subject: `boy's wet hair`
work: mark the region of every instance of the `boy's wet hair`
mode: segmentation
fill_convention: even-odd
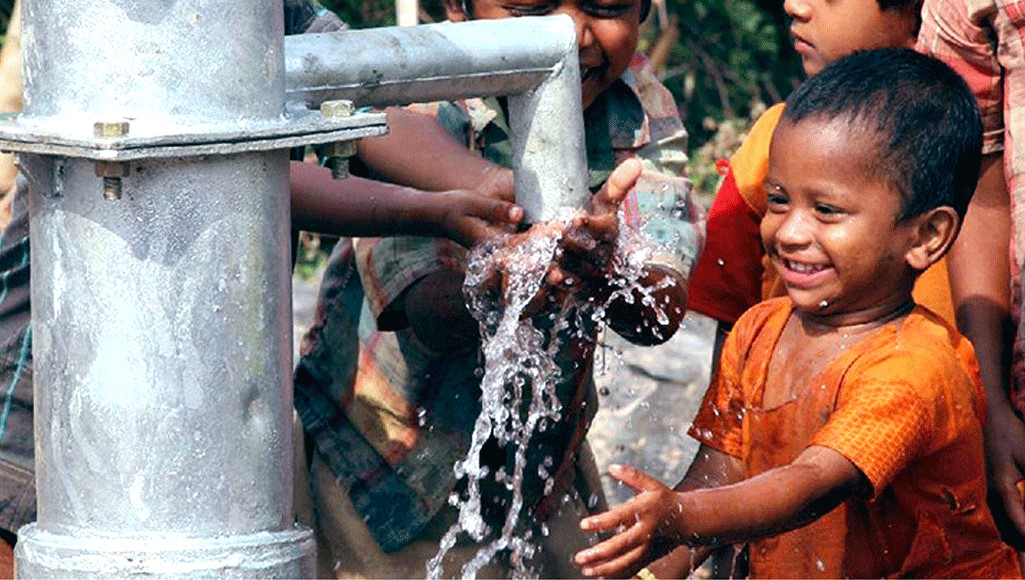
[[[974,97],[963,79],[946,64],[912,50],[888,48],[857,52],[833,63],[799,87],[787,100],[783,121],[797,124],[804,120],[845,120],[852,131],[877,137],[877,155],[868,170],[895,188],[902,197],[900,221],[940,206],[951,206],[963,218],[979,176],[981,162],[982,128],[980,113]]]
[[[641,0],[640,22],[644,22],[647,18],[651,7],[651,0]],[[462,12],[468,16],[473,17],[473,5],[472,0],[459,0]],[[882,2],[896,3],[900,3],[902,0],[877,0],[882,7]],[[912,0],[920,3],[924,0]]]

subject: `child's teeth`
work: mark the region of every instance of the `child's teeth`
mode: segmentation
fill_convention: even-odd
[[[820,268],[815,265],[804,264],[792,262],[790,262],[790,268],[798,272],[803,273],[810,273],[818,270]]]

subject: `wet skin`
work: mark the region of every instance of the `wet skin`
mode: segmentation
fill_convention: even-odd
[[[909,254],[920,236],[920,217],[898,221],[902,198],[891,186],[870,173],[877,149],[874,136],[854,129],[845,120],[819,121],[813,119],[794,124],[784,120],[777,129],[770,148],[769,171],[765,185],[769,208],[761,224],[762,239],[768,258],[781,277],[798,313],[825,325],[835,327],[858,325],[884,318],[905,306],[910,300],[916,265],[909,264]]]
[[[452,21],[464,21],[470,19],[486,19],[563,14],[571,16],[576,24],[582,83],[582,102],[585,109],[591,105],[597,97],[625,72],[638,44],[641,4],[640,0],[467,0],[471,14],[464,13],[460,1],[445,1],[447,17]]]
[[[779,269],[795,308],[777,344],[767,378],[764,407],[772,407],[795,397],[817,372],[843,349],[845,340],[855,340],[884,324],[900,324],[913,304],[910,293],[917,273],[941,258],[953,240],[959,219],[953,209],[943,206],[900,221],[900,195],[870,171],[879,148],[872,135],[854,133],[846,120],[808,120],[795,124],[785,119],[776,130],[770,151],[767,187],[769,210],[762,223],[762,238],[774,267]],[[651,564],[653,572],[663,578],[686,575],[686,562],[699,562],[709,553],[705,546],[744,543],[801,527],[838,505],[865,485],[864,475],[846,457],[827,447],[809,446],[791,463],[744,480],[741,461],[703,445],[685,480],[674,489],[635,469],[613,465],[609,473],[638,492],[633,499],[602,514],[584,519],[580,525],[585,531],[615,533],[613,537],[575,555],[584,576],[615,576],[632,573],[672,549],[671,554]],[[784,366],[776,360],[791,357]]]
[[[913,7],[904,7],[881,10],[877,0],[786,0],[783,7],[792,20],[791,29],[795,49],[801,57],[805,73],[810,76],[816,74],[829,64],[851,52],[876,48],[913,48],[916,40],[917,16]]]

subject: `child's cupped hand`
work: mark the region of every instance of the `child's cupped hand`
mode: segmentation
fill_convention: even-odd
[[[553,261],[548,265],[544,282],[523,312],[523,316],[532,316],[562,306],[569,295],[577,295],[600,303],[608,296],[611,265],[619,234],[618,213],[622,201],[634,186],[641,172],[641,163],[635,160],[629,160],[617,167],[601,190],[591,198],[591,209],[582,211],[567,224],[557,221],[533,224],[529,230],[495,240],[499,245],[498,255],[514,255],[513,249],[535,236],[559,236],[559,248]],[[493,206],[494,211],[500,213],[504,204],[518,211],[503,224],[494,217],[490,223],[483,223],[480,219],[467,223],[465,216],[456,216],[451,221],[452,225],[462,223],[450,237],[468,246],[508,230],[510,226],[522,219],[522,209],[511,204],[505,186],[479,190],[477,204],[484,198],[500,205]],[[504,287],[507,265],[500,259],[494,275],[484,284],[497,290]],[[460,206],[452,202],[448,209],[457,211]],[[464,214],[469,213],[467,206],[462,206]]]
[[[561,303],[567,294],[582,295],[602,304],[612,290],[609,285],[613,256],[617,248],[619,236],[619,209],[626,196],[635,185],[641,173],[641,163],[633,158],[618,165],[600,191],[591,197],[591,209],[573,218],[562,234],[557,255],[546,276],[546,283],[534,305],[538,305],[545,298],[551,302]]]
[[[606,512],[586,518],[580,524],[583,531],[594,533],[604,533],[615,532],[613,536],[576,554],[575,559],[584,576],[619,577],[632,574],[667,550],[666,540],[672,540],[676,535],[675,522],[682,512],[680,496],[656,479],[639,470],[630,467],[611,465],[609,471],[611,475],[633,489],[637,494],[633,499]]]

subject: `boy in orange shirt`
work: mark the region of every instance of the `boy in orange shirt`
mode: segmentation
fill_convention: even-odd
[[[759,224],[766,211],[766,195],[762,185],[766,173],[770,140],[785,106],[780,103],[768,109],[755,123],[744,142],[729,161],[729,167],[708,214],[706,245],[694,270],[689,291],[688,309],[716,319],[718,324],[716,354],[726,334],[742,313],[761,300],[786,294],[781,281],[768,263],[759,234]],[[856,50],[893,47],[914,47],[920,22],[921,0],[785,0],[784,9],[792,19],[791,32],[806,74],[812,76],[833,61]],[[920,278],[915,290],[915,298],[951,322],[954,316],[944,260]]]
[[[703,558],[708,546],[750,543],[751,577],[1021,577],[1017,554],[1001,542],[987,505],[981,422],[985,401],[972,348],[947,322],[912,299],[914,281],[949,250],[971,197],[980,168],[981,120],[970,90],[952,69],[936,60],[903,48],[858,52],[831,65],[792,94],[771,142],[766,190],[769,206],[760,230],[768,258],[785,285],[788,297],[769,300],[744,313],[724,345],[719,371],[690,432],[703,444],[684,481],[673,491],[640,471],[614,466],[612,474],[639,492],[632,501],[581,522],[585,531],[618,531],[613,537],[576,555],[586,576],[632,573],[666,546],[685,544],[639,573],[643,577],[681,577],[689,564]]]

